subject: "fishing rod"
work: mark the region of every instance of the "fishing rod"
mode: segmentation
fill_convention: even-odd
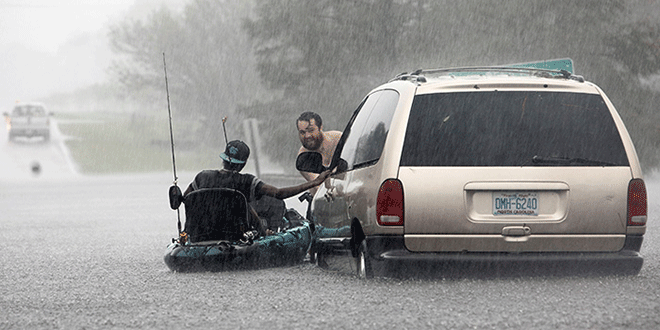
[[[226,144],[228,144],[228,140],[226,130],[225,123],[227,119],[227,117],[226,116],[222,118],[223,131]]]
[[[171,146],[172,160],[173,165],[174,185],[176,185],[178,180],[177,174],[176,174],[175,151],[173,135],[172,118],[170,99],[167,74],[165,57],[165,53],[163,53],[163,64],[165,75],[165,82],[166,88],[167,102],[169,118],[169,126]]]
[[[173,175],[174,179],[173,184],[169,189],[170,205],[172,209],[176,209],[177,213],[177,226],[180,239],[185,239],[185,235],[182,231],[182,226],[181,224],[179,207],[183,199],[181,191],[177,184],[178,180],[176,171],[175,152],[174,140],[173,136],[172,117],[167,72],[166,65],[165,54],[163,51],[163,65],[164,69],[168,111],[169,117],[169,126],[171,146],[172,159],[173,169]]]
[[[227,118],[226,116],[222,118],[222,124],[225,141],[225,145],[228,145],[228,141],[225,124],[227,120]],[[231,162],[231,157],[228,153],[227,156],[230,162]]]

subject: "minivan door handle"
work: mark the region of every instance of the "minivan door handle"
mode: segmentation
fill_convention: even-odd
[[[505,236],[527,236],[531,235],[531,229],[527,226],[522,225],[524,226],[511,226],[503,227],[502,230],[502,235]]]

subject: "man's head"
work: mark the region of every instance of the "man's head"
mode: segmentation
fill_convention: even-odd
[[[309,150],[316,150],[320,148],[324,138],[322,128],[322,119],[317,113],[311,112],[304,112],[299,117],[296,122],[300,141],[305,148]]]
[[[250,150],[248,146],[242,141],[238,140],[234,140],[227,143],[227,144],[224,152],[219,155],[223,159],[225,168],[237,171],[239,171],[244,167],[247,160],[250,154]]]

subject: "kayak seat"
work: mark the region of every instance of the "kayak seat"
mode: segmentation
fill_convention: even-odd
[[[247,200],[243,194],[237,190],[225,188],[207,188],[194,191],[185,196],[184,202],[185,208],[185,232],[188,234],[190,242],[195,242],[219,240],[224,240],[235,241],[243,239],[243,234],[249,229],[248,222],[248,207]]]
[[[265,195],[260,198],[249,203],[252,208],[256,211],[260,218],[266,220],[267,224],[267,228],[276,232],[280,229],[286,228],[288,224],[286,223],[284,218],[286,209],[285,202],[282,200],[266,195]]]

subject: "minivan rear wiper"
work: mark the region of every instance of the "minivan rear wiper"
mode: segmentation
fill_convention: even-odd
[[[598,166],[616,166],[617,164],[612,163],[603,161],[586,159],[584,158],[555,157],[541,157],[537,155],[532,157],[532,164],[550,164],[565,165],[576,164]]]

